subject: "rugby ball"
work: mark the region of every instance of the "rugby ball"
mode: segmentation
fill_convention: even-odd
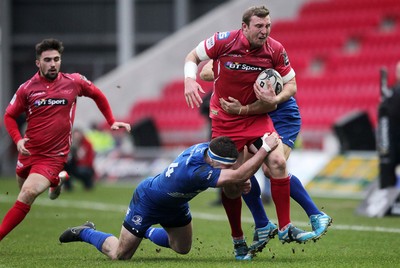
[[[281,76],[275,69],[271,68],[263,70],[258,76],[256,81],[259,85],[264,88],[267,88],[267,81],[270,81],[271,84],[273,89],[275,90],[275,94],[277,95],[282,91],[283,85],[283,80]]]

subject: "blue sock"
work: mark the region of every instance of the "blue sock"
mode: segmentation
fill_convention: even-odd
[[[155,244],[160,246],[163,247],[170,248],[168,236],[167,232],[162,228],[155,228],[151,227],[146,231],[145,236],[145,238],[147,238]]]
[[[305,211],[309,217],[316,214],[321,214],[320,210],[318,209],[313,201],[309,195],[299,179],[294,175],[290,174],[290,194],[291,198],[295,200]]]
[[[101,253],[102,251],[102,246],[104,242],[108,237],[113,236],[112,234],[108,234],[103,232],[97,231],[93,229],[87,228],[88,229],[83,229],[80,234],[81,239],[85,242],[94,245]]]
[[[258,182],[254,175],[250,178],[251,182],[251,189],[249,193],[247,194],[243,194],[242,197],[250,210],[252,214],[253,218],[255,222],[255,229],[264,227],[268,224],[269,220],[264,209],[264,208],[261,197],[261,190]]]

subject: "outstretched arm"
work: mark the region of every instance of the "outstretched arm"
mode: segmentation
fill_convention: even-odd
[[[255,155],[244,163],[236,170],[230,169],[223,169],[218,180],[217,186],[220,187],[227,185],[234,184],[239,184],[244,182],[250,177],[255,174],[260,167],[270,151],[274,150],[278,146],[280,139],[277,133],[267,133],[262,137],[263,143],[262,147],[259,149]]]
[[[199,92],[205,93],[201,86],[196,82],[197,73],[198,69],[198,65],[200,62],[199,56],[198,58],[195,48],[185,57],[184,74],[185,78],[184,83],[185,81],[184,95],[187,103],[190,108],[194,108],[194,106],[200,107],[200,104],[203,102]]]
[[[121,128],[125,128],[126,130],[126,131],[130,132],[131,131],[131,127],[130,124],[122,122],[114,122],[111,127],[112,130],[117,130]]]
[[[99,89],[95,88],[91,97],[95,102],[97,106],[102,113],[106,119],[112,130],[117,130],[121,128],[125,128],[127,130],[126,131],[130,132],[131,128],[130,124],[122,122],[116,122],[112,113],[112,111],[108,101],[106,97]]]

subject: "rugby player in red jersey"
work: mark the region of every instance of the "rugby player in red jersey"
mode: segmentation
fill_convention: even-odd
[[[45,39],[36,45],[36,64],[38,71],[34,76],[20,86],[7,107],[4,118],[4,124],[10,136],[17,146],[19,154],[16,169],[16,177],[20,190],[16,202],[5,215],[0,226],[0,241],[9,233],[23,220],[30,210],[31,206],[36,198],[50,187],[58,187],[60,180],[58,175],[64,168],[71,145],[71,136],[75,113],[77,98],[83,96],[93,99],[113,131],[122,128],[130,132],[130,125],[123,122],[116,122],[109,104],[105,96],[94,84],[79,73],[68,74],[60,72],[61,62],[61,56],[64,49],[62,42],[55,39]],[[27,127],[23,137],[18,128],[17,119],[24,112],[26,116]]]
[[[268,9],[263,6],[248,8],[243,15],[241,29],[227,32],[218,32],[209,38],[200,42],[187,56],[185,60],[185,98],[189,107],[199,106],[202,101],[199,92],[204,92],[201,87],[196,81],[197,65],[202,61],[213,59],[214,81],[214,89],[210,104],[210,117],[212,121],[212,137],[228,136],[235,142],[240,153],[238,165],[243,158],[243,152],[245,145],[253,154],[259,147],[259,138],[265,132],[275,132],[271,118],[265,113],[265,102],[257,102],[256,89],[260,90],[255,83],[257,77],[262,70],[269,68],[275,68],[284,78],[285,85],[284,90],[277,96],[270,85],[264,96],[276,99],[288,100],[296,89],[295,84],[295,74],[289,63],[286,52],[282,44],[269,36],[271,25],[271,21]],[[302,243],[315,238],[313,232],[306,232],[293,226],[290,220],[290,177],[286,168],[286,159],[281,142],[277,149],[272,153],[266,163],[270,171],[272,198],[275,204],[279,228],[278,233],[279,239],[283,242],[297,242]],[[240,222],[241,212],[241,198],[230,199],[223,195],[222,201],[230,223],[234,245],[236,259],[247,259],[249,251],[245,242]],[[267,241],[277,233],[276,226],[270,223],[263,211],[261,200],[254,200],[253,205],[258,208],[258,212],[251,208],[253,215],[259,212],[259,217],[264,219],[267,228],[263,235],[263,241],[257,237],[257,247],[249,250],[256,251],[260,251]],[[223,105],[232,100],[236,100],[244,106],[235,114],[230,114],[223,109]],[[270,110],[276,109],[277,103],[268,104]],[[249,105],[254,103],[258,105]]]

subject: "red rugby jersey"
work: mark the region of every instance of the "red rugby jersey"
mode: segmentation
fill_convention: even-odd
[[[200,43],[196,50],[201,60],[205,60],[202,55],[214,60],[214,64],[213,68],[215,77],[214,92],[210,102],[210,117],[218,120],[229,121],[238,120],[238,116],[229,114],[223,111],[219,104],[219,97],[228,100],[228,95],[240,101],[242,105],[250,104],[257,100],[253,89],[253,85],[257,77],[261,71],[267,68],[275,68],[283,77],[291,73],[290,78],[294,78],[294,72],[291,67],[285,50],[281,43],[268,36],[266,43],[260,48],[250,50],[250,45],[248,41],[241,30],[236,30],[227,32],[218,32],[209,38]]]
[[[109,104],[105,96],[91,81],[87,80],[84,76],[77,73],[69,74],[60,72],[54,81],[50,81],[42,77],[37,73],[30,79],[20,86],[6,109],[5,124],[8,131],[14,142],[16,143],[22,138],[15,121],[21,113],[26,113],[27,128],[24,137],[30,139],[25,145],[32,155],[57,156],[67,156],[69,152],[71,143],[71,132],[75,114],[77,97],[81,96],[85,96],[93,99],[111,126],[115,121]]]

